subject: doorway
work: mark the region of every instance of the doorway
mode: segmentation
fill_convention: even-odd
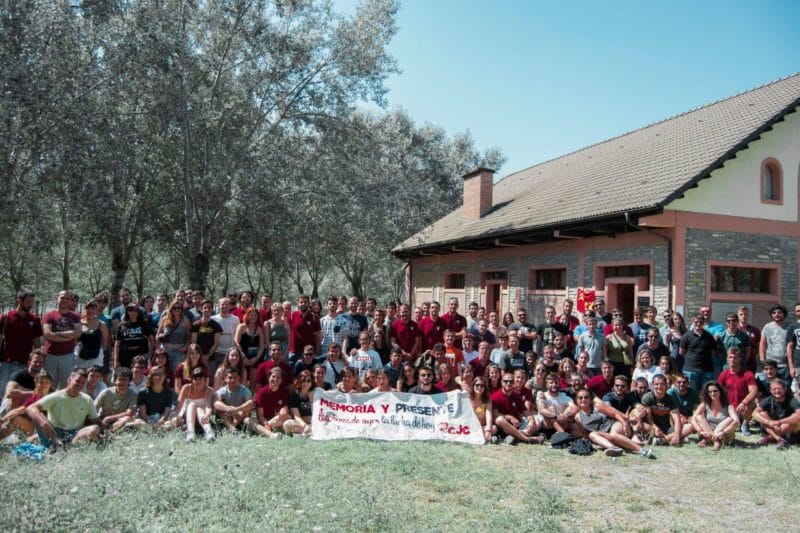
[[[501,302],[501,297],[502,283],[486,283],[486,300],[485,305],[487,318],[489,312],[493,310],[500,314]]]
[[[607,304],[609,309],[621,308],[623,312],[623,319],[625,324],[633,323],[633,313],[635,305],[635,299],[636,285],[633,283],[609,283],[607,293]]]

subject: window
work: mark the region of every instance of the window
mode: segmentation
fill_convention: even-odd
[[[529,278],[529,290],[562,290],[566,289],[567,277],[567,268],[557,268],[555,269],[545,269],[535,270]]]
[[[620,266],[610,266],[604,268],[604,278],[625,277],[645,277],[647,286],[650,282],[650,265],[622,265]]]
[[[773,158],[767,158],[762,162],[761,171],[761,195],[762,203],[778,204],[782,204],[782,171],[779,162]]]
[[[720,266],[711,266],[711,291],[716,292],[731,292],[748,293],[771,294],[771,276],[774,275],[774,269],[766,268],[736,267]]]
[[[466,277],[464,273],[445,273],[444,288],[447,289],[464,289],[466,286]]]

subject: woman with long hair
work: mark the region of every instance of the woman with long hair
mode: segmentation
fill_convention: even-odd
[[[416,369],[412,362],[403,362],[401,378],[397,381],[397,392],[408,392],[409,390],[417,385],[417,376]]]
[[[680,352],[680,344],[682,337],[687,333],[687,328],[683,316],[677,312],[673,312],[667,325],[668,327],[665,337],[665,344],[670,350],[671,357],[674,361],[679,372],[682,371],[684,359]]]
[[[288,321],[291,317],[289,316],[284,317],[284,307],[275,302],[272,307],[272,318],[263,324],[263,329],[266,336],[268,336],[268,341],[264,344],[270,344],[274,342],[279,342],[285,360],[288,353],[289,341],[291,333]],[[292,309],[290,304],[289,309]]]
[[[641,447],[638,443],[625,436],[625,429],[628,425],[628,421],[621,412],[601,402],[593,402],[592,394],[587,388],[579,388],[575,395],[578,411],[574,417],[576,425],[584,437],[588,438],[591,442],[603,448],[606,456],[620,456],[627,450],[636,453],[645,458],[655,459],[650,449]]]
[[[249,383],[245,369],[245,364],[239,351],[236,347],[232,347],[227,353],[220,366],[215,373],[213,389],[218,390],[225,384],[225,376],[228,368],[236,368],[241,376],[241,385],[247,387]]]
[[[81,335],[78,340],[76,346],[75,368],[89,368],[93,366],[103,367],[104,361],[104,354],[109,345],[109,331],[107,327],[99,317],[98,308],[98,304],[95,299],[91,299],[84,304],[84,306],[81,317]]]
[[[433,386],[443,392],[447,392],[459,389],[459,386],[455,379],[452,367],[447,363],[442,363],[438,365],[438,375],[439,381]]]
[[[493,420],[493,408],[485,377],[479,376],[473,380],[472,388],[469,392],[469,398],[475,414],[483,430],[484,438],[486,442],[492,442],[492,438],[496,434],[497,430]]]
[[[184,307],[181,301],[175,300],[168,307],[166,312],[159,322],[156,337],[161,347],[166,353],[169,359],[171,368],[176,368],[185,358],[186,351],[191,335],[191,322],[188,317],[184,314]]]
[[[253,307],[249,307],[243,311],[242,318],[242,323],[238,325],[234,335],[234,343],[240,353],[245,371],[242,375],[243,384],[255,382],[255,375],[259,364],[263,359],[266,345],[265,340],[265,336],[258,311]]]
[[[132,368],[133,359],[137,356],[144,356],[147,361],[154,343],[149,324],[145,317],[140,316],[140,307],[135,303],[131,303],[126,306],[122,321],[117,325],[113,354],[113,366],[115,370],[121,367]]]
[[[612,319],[612,332],[606,336],[606,340],[607,358],[610,359],[614,366],[614,375],[621,375],[630,376],[633,363],[633,347],[634,341],[626,333],[623,321],[619,318]]]
[[[27,408],[35,402],[53,392],[53,378],[47,371],[41,370],[34,378],[35,385],[33,394],[29,396],[21,406],[10,410],[0,419],[0,441],[10,435],[15,431],[19,431],[27,437],[33,435],[35,428],[33,421],[27,416]]]
[[[184,384],[190,383],[192,378],[192,372],[197,368],[203,368],[206,380],[210,379],[210,372],[208,366],[203,362],[202,355],[202,349],[198,344],[192,343],[187,348],[185,360],[175,369],[174,378],[175,391],[180,392]]]
[[[729,404],[725,388],[715,381],[710,381],[704,385],[701,394],[701,401],[694,413],[691,422],[699,436],[698,447],[707,447],[710,443],[717,452],[724,444],[728,444],[733,441],[736,430],[739,424],[739,419],[735,407]]]
[[[302,370],[295,379],[293,389],[289,397],[288,403],[290,418],[283,422],[283,429],[287,435],[291,435],[295,434],[303,436],[309,435],[311,431],[313,396],[313,379],[311,373],[307,370]]]

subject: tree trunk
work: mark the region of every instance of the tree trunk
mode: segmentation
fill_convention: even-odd
[[[192,289],[199,289],[205,292],[206,288],[207,280],[210,270],[210,259],[207,254],[200,252],[194,254],[191,262],[189,266],[189,281]],[[206,295],[211,299],[212,295]]]
[[[112,251],[112,263],[113,277],[110,296],[111,308],[118,306],[120,304],[119,299],[119,291],[124,286],[127,273],[129,267],[127,258],[120,248],[115,247]]]

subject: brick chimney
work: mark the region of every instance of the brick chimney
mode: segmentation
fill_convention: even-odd
[[[493,180],[494,170],[481,167],[463,176],[463,194],[464,216],[465,220],[476,220],[480,218],[491,209],[493,202]]]

